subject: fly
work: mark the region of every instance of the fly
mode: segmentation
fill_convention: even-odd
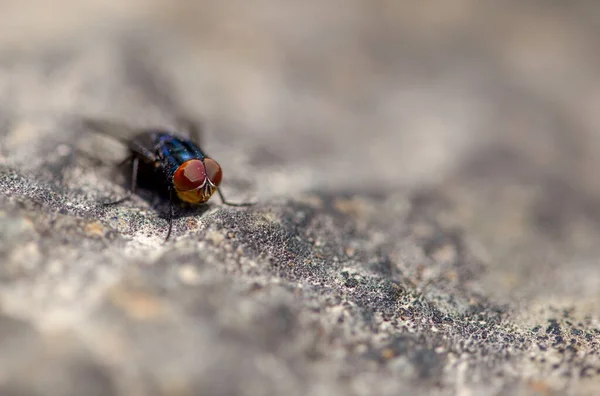
[[[131,163],[131,188],[127,196],[121,199],[103,204],[114,205],[127,201],[135,192],[139,181],[144,181],[167,195],[170,203],[168,220],[169,226],[165,242],[171,236],[174,213],[174,202],[178,202],[194,205],[204,204],[217,192],[223,204],[231,206],[249,206],[255,203],[234,203],[227,201],[219,187],[223,177],[222,167],[212,158],[205,153],[198,144],[189,139],[164,130],[144,130],[129,139],[117,136],[116,131],[128,128],[121,125],[93,120],[87,120],[87,125],[126,144],[130,153],[122,164]],[[200,130],[193,123],[186,122],[189,131],[199,143],[200,137]]]

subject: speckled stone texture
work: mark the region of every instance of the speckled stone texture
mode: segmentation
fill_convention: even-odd
[[[423,1],[311,0],[303,2],[246,1],[62,1],[55,4],[31,0],[0,7],[0,396],[285,395],[600,395],[600,126],[600,3],[593,1]],[[168,204],[146,189],[121,205],[106,207],[100,203],[127,194],[127,177],[115,165],[127,155],[121,143],[91,132],[82,121],[87,117],[117,121],[132,127],[178,128],[183,116],[204,124],[203,146],[224,168],[223,191],[231,201],[257,201],[251,208],[225,207],[216,198],[200,209],[178,208],[171,240],[166,242]]]

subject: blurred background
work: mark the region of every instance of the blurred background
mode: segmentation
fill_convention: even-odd
[[[521,381],[550,395],[549,386],[528,379],[560,383],[556,389],[597,395],[600,281],[600,2],[596,0],[323,0],[288,1],[202,0],[0,0],[0,177],[0,229],[0,256],[10,257],[0,268],[0,335],[11,348],[0,356],[0,383],[11,376],[43,396],[60,381],[81,390],[113,378],[140,391],[126,395],[147,394],[153,375],[166,394],[192,394],[195,389],[239,389],[262,394],[260,369],[276,376],[277,394],[291,394],[301,383],[321,389],[321,394],[348,394],[345,383],[358,383],[365,395],[386,383],[394,396],[414,378],[421,391],[444,392],[446,379],[465,394],[492,394],[476,385],[491,373],[505,394],[514,394],[509,385]],[[172,127],[181,113],[202,122],[206,131],[202,146],[224,167],[224,188],[230,201],[257,200],[256,208],[239,210],[210,204],[208,213],[175,219],[176,240],[162,245],[167,223],[151,205],[138,198],[118,208],[98,208],[98,201],[124,193],[123,185],[79,152],[124,156],[124,148],[95,143],[79,121],[83,117],[118,119],[134,126]],[[80,364],[56,337],[97,353],[89,362],[111,363],[111,372]],[[367,355],[388,336],[398,349],[385,349],[389,364]],[[346,265],[369,282],[359,288],[348,281]],[[419,299],[418,303],[397,310],[398,296]],[[430,312],[428,306],[452,316],[449,322]],[[471,312],[490,315],[476,324]],[[30,380],[29,367],[35,367],[38,382]],[[380,319],[389,310],[396,323]]]
[[[74,48],[84,48],[86,53],[53,73],[51,63],[60,64],[60,50],[47,60],[46,79],[35,70],[11,87],[0,87],[7,104],[17,110],[40,108],[131,113],[130,106],[120,110],[114,101],[125,100],[127,85],[109,90],[115,68],[104,40],[114,37],[137,37],[142,43],[134,57],[163,71],[180,106],[202,118],[213,132],[226,140],[247,141],[249,160],[294,164],[299,176],[293,185],[275,179],[274,192],[285,193],[290,189],[354,187],[358,183],[363,188],[438,182],[454,172],[471,153],[500,145],[525,157],[535,166],[543,167],[596,191],[600,185],[595,179],[600,121],[600,90],[598,37],[600,28],[600,6],[594,1],[511,1],[449,0],[445,1],[341,0],[285,2],[267,0],[191,1],[132,0],[128,1],[62,0],[58,2],[5,0],[0,3],[0,47],[5,65],[13,53],[46,48]],[[39,89],[53,90],[53,99],[41,105],[42,97],[32,99],[26,90]]]
[[[43,127],[59,114],[93,114],[119,118],[145,125],[165,124],[179,111],[200,119],[206,127],[206,145],[223,163],[227,177],[241,191],[250,189],[257,197],[290,196],[309,191],[379,192],[436,188],[455,202],[454,220],[481,244],[480,255],[489,268],[486,292],[510,298],[516,293],[545,300],[548,293],[585,298],[592,312],[598,312],[600,282],[597,268],[600,216],[600,152],[600,4],[596,1],[524,1],[448,0],[444,1],[344,0],[272,1],[62,0],[58,1],[0,1],[0,105],[18,127],[5,141],[3,162],[33,167],[36,156],[16,155],[36,143],[24,144],[33,129],[49,140],[65,141],[72,132]]]

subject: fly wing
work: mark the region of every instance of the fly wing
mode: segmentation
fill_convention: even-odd
[[[85,118],[83,121],[85,127],[95,132],[119,141],[126,145],[140,132],[139,129],[134,128],[124,123],[116,121],[91,118]]]
[[[128,142],[128,146],[133,153],[137,154],[137,156],[142,158],[146,162],[156,162],[160,159],[157,156],[156,146],[157,144],[157,136],[158,132],[154,131],[144,131],[142,132],[138,131],[138,134],[134,137]]]
[[[187,138],[197,145],[202,145],[203,141],[203,127],[202,123],[198,120],[190,117],[186,115],[179,115],[175,117],[176,127],[177,130],[187,135]]]
[[[154,150],[155,143],[152,139],[151,134],[121,122],[88,118],[84,120],[84,125],[91,130],[102,135],[107,136],[120,142],[127,146],[131,151],[144,159],[148,162],[152,162],[156,161],[156,156]]]

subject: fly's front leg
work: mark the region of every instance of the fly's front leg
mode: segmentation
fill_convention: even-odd
[[[232,203],[226,200],[220,188],[216,190],[217,191],[221,200],[223,204],[230,206],[237,206],[239,207],[244,206],[251,206],[256,204],[256,202],[238,203]]]

